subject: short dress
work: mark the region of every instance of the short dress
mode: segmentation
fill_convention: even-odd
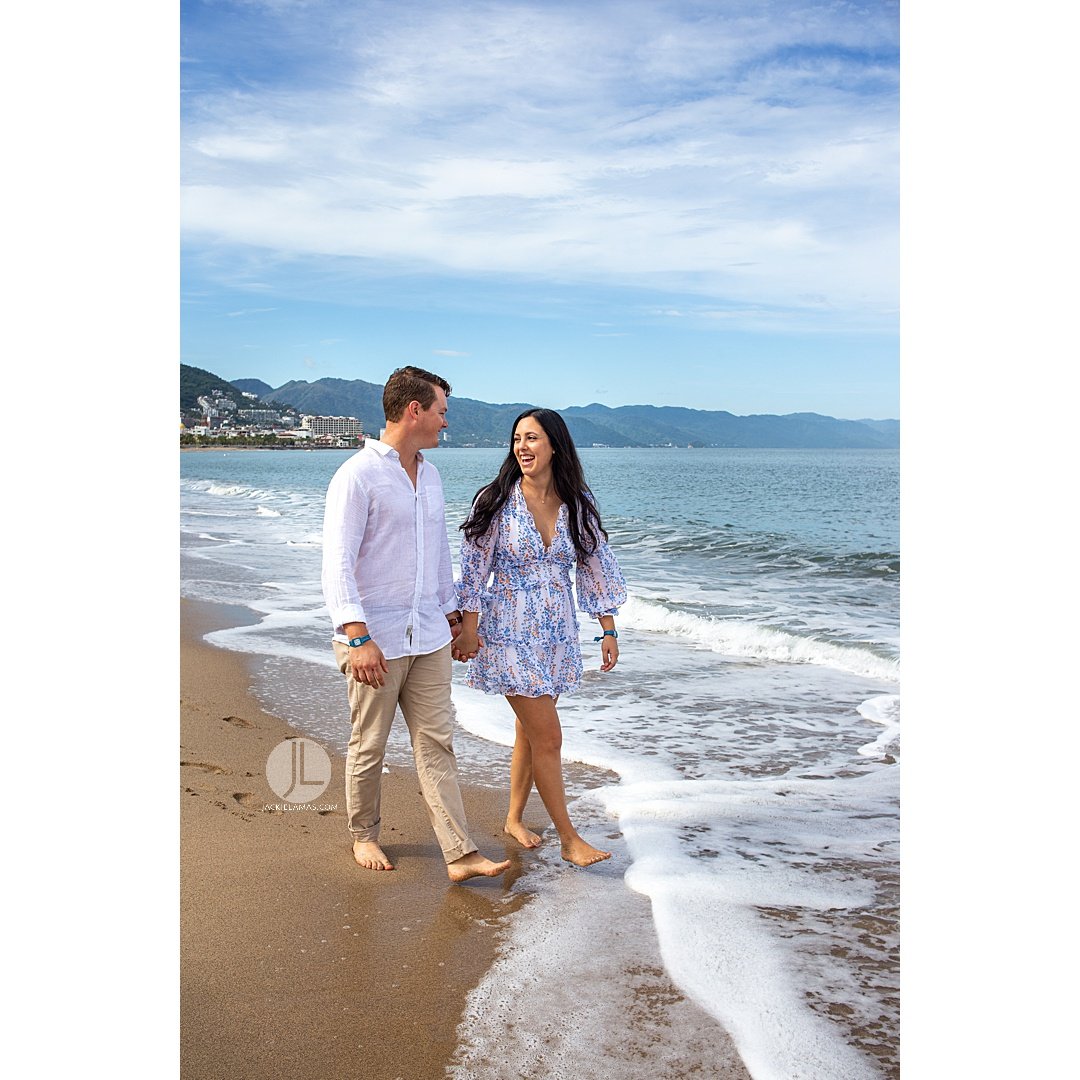
[[[546,548],[522,493],[519,479],[487,533],[476,541],[463,540],[461,552],[461,571],[456,600],[461,610],[481,612],[479,635],[484,645],[467,667],[466,684],[489,694],[535,697],[571,692],[583,677],[578,625],[570,574],[573,567],[579,608],[591,616],[615,615],[627,597],[625,581],[610,546],[603,540],[589,557],[579,560],[573,546],[566,503],[560,507],[551,547]]]

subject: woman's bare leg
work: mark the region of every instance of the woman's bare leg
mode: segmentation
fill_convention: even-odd
[[[533,774],[531,748],[520,720],[516,720],[516,733],[511,762],[509,806],[504,831],[526,848],[534,848],[540,845],[542,838],[530,830],[523,824],[523,815],[533,787]]]
[[[533,780],[560,838],[563,859],[579,866],[587,866],[610,857],[610,852],[602,851],[589,844],[578,834],[569,817],[563,783],[561,754],[562,732],[554,700],[548,695],[535,698],[512,696],[507,698],[518,720],[518,742],[523,735],[529,745],[529,758]]]

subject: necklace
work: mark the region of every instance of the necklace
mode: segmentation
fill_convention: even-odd
[[[552,493],[553,489],[549,488],[545,494],[541,495],[537,492],[532,492],[531,495],[532,499],[539,501],[541,505],[546,505],[548,498]]]

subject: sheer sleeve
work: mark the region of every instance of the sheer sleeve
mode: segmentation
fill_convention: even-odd
[[[586,558],[578,560],[576,574],[576,588],[579,609],[594,617],[604,614],[617,614],[617,609],[626,602],[627,592],[624,578],[613,551],[606,540],[601,540],[595,551]]]
[[[578,561],[576,575],[576,587],[579,609],[594,617],[604,614],[617,614],[618,608],[626,603],[627,595],[625,581],[614,554],[607,542],[603,541],[589,557]]]
[[[497,516],[485,535],[473,540],[463,537],[460,554],[460,577],[457,583],[457,607],[463,611],[478,612],[482,611],[482,595],[485,590],[492,571],[499,529],[499,517]]]

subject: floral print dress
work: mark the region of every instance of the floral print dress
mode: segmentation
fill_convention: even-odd
[[[527,696],[558,695],[574,690],[581,678],[582,666],[578,626],[570,573],[574,567],[578,606],[589,615],[614,614],[627,598],[625,582],[612,550],[604,540],[587,559],[578,560],[569,528],[567,505],[561,504],[551,545],[546,548],[523,496],[519,479],[487,533],[476,541],[463,540],[461,552],[461,573],[457,588],[457,602],[460,610],[481,612],[479,634],[484,646],[468,665],[466,684],[490,694]]]

